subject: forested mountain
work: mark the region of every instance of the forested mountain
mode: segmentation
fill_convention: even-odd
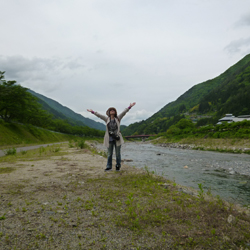
[[[123,132],[126,135],[137,134],[147,134],[165,132],[172,125],[176,123],[183,118],[197,117],[209,115],[212,118],[205,118],[197,121],[197,125],[203,125],[217,122],[218,118],[227,113],[232,113],[235,115],[241,115],[250,114],[250,103],[249,99],[250,93],[250,54],[249,54],[216,78],[203,82],[194,86],[178,98],[176,101],[169,103],[159,111],[149,118],[147,120],[132,124],[126,128]]]
[[[51,99],[35,92],[29,89],[28,92],[29,92],[34,96],[38,98],[38,102],[42,105],[42,108],[50,113],[54,116],[54,118],[66,120],[71,124],[74,125],[82,126],[86,126],[100,130],[104,130],[106,129],[105,125],[99,122],[95,122],[95,121],[88,118],[86,118],[81,115],[76,113],[70,109]]]

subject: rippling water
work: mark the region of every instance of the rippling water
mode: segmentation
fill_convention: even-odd
[[[245,175],[233,174],[229,174],[229,171],[223,170],[231,168],[235,170],[241,170],[241,172],[245,169],[247,174],[250,170],[250,155],[238,154],[220,153],[208,151],[185,150],[179,149],[171,149],[153,145],[152,144],[134,143],[127,143],[122,146],[122,159],[127,159],[134,160],[131,162],[126,162],[126,164],[140,168],[145,168],[146,165],[150,170],[155,172],[159,175],[162,175],[171,180],[175,180],[179,184],[197,189],[198,189],[198,183],[202,183],[206,192],[210,188],[213,195],[218,195],[228,201],[245,205],[250,205],[250,177]],[[188,166],[188,168],[184,168],[184,166]]]

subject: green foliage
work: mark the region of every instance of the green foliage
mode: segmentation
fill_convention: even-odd
[[[199,190],[198,195],[201,199],[204,199],[204,193],[203,184],[202,183],[198,183]]]
[[[4,150],[5,155],[16,155],[16,148],[12,147],[14,148]]]
[[[180,121],[175,124],[177,125],[173,125],[167,130],[167,134],[170,135],[177,135],[189,133],[193,130],[194,126],[194,125],[191,120],[185,119],[181,119]]]
[[[0,122],[0,147],[14,145],[36,144],[47,143],[52,142],[67,141],[76,137],[73,135],[64,134],[52,132],[44,129],[35,127],[31,125],[25,125],[14,123],[7,123],[1,124]],[[20,153],[25,155],[28,151],[24,151]]]
[[[19,85],[17,85],[15,81],[8,81],[4,80],[4,72],[0,72],[0,118],[7,122],[14,121],[18,121],[24,123],[31,123],[38,126],[42,126],[46,124],[46,123],[50,117],[45,111],[41,109],[41,107],[36,100],[36,98],[27,92],[27,88],[22,87]]]
[[[184,118],[184,116],[182,115],[178,115],[168,118],[167,117],[163,118],[158,117],[158,118],[151,122],[145,121],[140,122],[129,125],[123,132],[124,135],[139,134],[157,134],[165,132],[171,126],[176,123],[180,120]]]
[[[0,216],[0,220],[5,220],[6,219],[5,214],[2,216]]]
[[[78,146],[81,150],[82,149],[85,147],[85,139],[84,141],[83,139],[78,142]]]
[[[160,135],[166,138],[174,138],[178,139],[190,137],[199,138],[242,138],[249,139],[250,137],[250,121],[245,120],[240,122],[228,123],[224,123],[220,125],[212,126],[214,125],[209,125],[201,127],[196,128],[192,122],[186,119],[181,119],[177,124],[172,126],[168,129],[166,133],[161,133]]]
[[[0,174],[10,173],[14,171],[16,169],[12,167],[3,167],[5,168],[0,168]]]

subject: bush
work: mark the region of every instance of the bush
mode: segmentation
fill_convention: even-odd
[[[4,150],[5,155],[16,155],[16,148],[12,147],[14,148],[10,149]]]
[[[78,147],[81,149],[85,148],[85,140],[80,140],[78,143]]]

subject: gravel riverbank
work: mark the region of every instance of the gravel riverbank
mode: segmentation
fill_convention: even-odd
[[[208,165],[208,167],[217,169],[225,171],[232,175],[237,174],[248,176],[250,177],[250,155],[246,154],[245,154],[249,159],[248,165],[246,162],[241,162],[240,157],[241,159],[241,154],[248,153],[250,149],[250,148],[236,148],[234,147],[221,149],[221,151],[214,149],[211,147],[202,147],[202,150],[207,151],[214,151],[220,153],[224,153],[228,152],[228,154],[232,154],[232,151],[239,154],[239,161],[237,162],[233,165],[229,163],[230,164],[224,165],[220,165],[217,163]],[[170,149],[172,148],[177,149],[194,150],[200,150],[201,147],[193,144],[189,144],[169,143],[162,143],[156,145],[158,146]],[[225,159],[227,158],[227,154],[225,154]],[[195,153],[195,151],[191,152]]]

